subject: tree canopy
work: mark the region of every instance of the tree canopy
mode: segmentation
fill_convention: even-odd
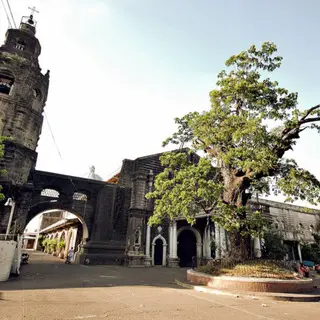
[[[269,74],[281,67],[282,57],[278,56],[276,44],[266,42],[259,48],[253,45],[248,49],[230,57],[225,64],[227,68],[219,73],[216,88],[210,92],[211,109],[201,112],[191,112],[180,118],[176,118],[177,131],[163,143],[164,147],[170,143],[181,146],[179,151],[165,153],[161,157],[161,162],[164,167],[163,172],[156,176],[154,190],[146,196],[155,199],[154,213],[150,220],[150,224],[156,224],[165,218],[173,219],[178,216],[183,216],[191,223],[195,221],[195,215],[201,211],[212,215],[213,220],[230,232],[236,232],[244,236],[261,234],[264,224],[260,211],[251,212],[247,206],[250,195],[256,192],[268,194],[273,193],[286,195],[286,201],[305,200],[312,204],[320,204],[320,183],[314,175],[307,170],[299,167],[295,160],[285,158],[286,152],[294,147],[300,137],[301,132],[308,129],[320,131],[320,105],[309,108],[298,109],[298,94],[281,87],[278,82],[270,79]],[[205,155],[196,161],[190,155],[204,150]],[[186,145],[191,149],[188,153],[183,150]]]

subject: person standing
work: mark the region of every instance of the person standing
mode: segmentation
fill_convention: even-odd
[[[71,248],[68,252],[67,258],[65,262],[67,264],[71,264],[71,259],[72,261],[74,254],[74,250],[72,246]]]
[[[194,270],[196,268],[197,264],[196,257],[194,256],[192,256],[192,269]]]

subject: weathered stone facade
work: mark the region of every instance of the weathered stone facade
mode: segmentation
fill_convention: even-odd
[[[42,114],[48,93],[49,73],[42,74],[38,62],[41,47],[35,36],[35,28],[30,20],[22,23],[19,30],[9,29],[5,43],[0,49],[0,122],[1,134],[11,136],[12,140],[6,144],[5,156],[0,163],[1,168],[7,168],[8,174],[0,180],[6,199],[0,203],[0,233],[4,232],[8,223],[9,208],[4,206],[7,198],[12,197],[16,204],[13,219],[16,232],[22,233],[27,223],[38,214],[45,212],[55,212],[66,211],[76,214],[82,224],[82,239],[77,258],[78,263],[91,264],[125,264],[131,267],[140,267],[158,265],[173,267],[190,265],[193,256],[198,264],[223,256],[228,249],[228,243],[225,231],[211,221],[210,216],[200,213],[192,227],[182,218],[171,221],[164,221],[160,226],[150,227],[146,224],[153,211],[153,201],[145,198],[146,193],[152,190],[155,176],[162,171],[158,153],[133,160],[124,159],[119,175],[107,182],[35,170],[37,154],[36,149],[42,126]],[[306,213],[300,208],[264,200],[251,203],[274,222],[275,229],[282,230],[286,240],[299,243],[303,233],[306,241],[312,241],[310,230],[315,227],[320,212]],[[254,239],[255,250],[259,251],[260,239]]]
[[[0,182],[4,189],[5,194],[13,198],[19,199],[17,210],[26,213],[26,204],[31,197],[31,192],[26,191],[30,189],[27,184],[30,171],[35,168],[37,157],[36,149],[42,128],[43,118],[42,114],[47,98],[49,83],[49,72],[42,74],[38,61],[38,57],[41,51],[41,47],[39,42],[35,35],[36,31],[32,17],[22,19],[19,29],[10,29],[7,31],[4,44],[0,48],[0,135],[10,137],[10,141],[6,142],[6,150],[4,158],[0,161],[0,168],[6,170],[7,174],[1,177]],[[1,216],[0,225],[0,233],[2,232],[8,220],[8,212],[2,204],[0,207]]]

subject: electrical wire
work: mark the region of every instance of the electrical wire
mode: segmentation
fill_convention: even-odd
[[[3,8],[5,12],[8,22],[9,29],[10,28],[12,28],[12,26],[8,13],[3,0],[1,0]]]
[[[55,146],[60,158],[64,164],[64,161],[60,151],[54,135],[52,128],[51,128],[49,120],[45,110],[44,109],[44,114],[46,121],[47,125],[48,125],[51,136],[54,142]],[[71,183],[75,190],[75,191],[79,191],[78,190],[76,186],[70,175],[66,175],[69,179]]]
[[[48,126],[49,128],[50,133],[53,140],[58,153],[62,161],[63,161],[63,159],[59,149],[54,135],[51,127],[49,121],[48,117],[46,113],[46,111],[44,111],[45,118]]]
[[[12,12],[11,7],[9,1],[10,0],[6,0],[8,6],[9,12],[10,12],[14,27],[15,27],[15,30],[17,28],[16,25]]]
[[[122,166],[120,166],[109,175],[108,176],[107,180],[111,179],[111,177],[112,179],[114,175],[118,173],[119,173],[120,169],[121,171]]]

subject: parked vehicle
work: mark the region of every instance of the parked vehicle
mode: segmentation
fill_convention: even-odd
[[[29,256],[29,254],[27,253],[22,253],[21,262],[21,264],[28,264]]]

